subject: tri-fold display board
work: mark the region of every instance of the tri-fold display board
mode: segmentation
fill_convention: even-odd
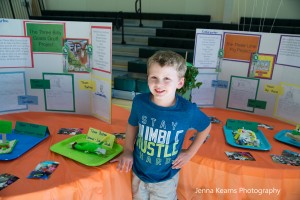
[[[111,124],[111,99],[112,65],[112,23],[86,22],[44,21],[7,19],[1,19],[0,28],[0,114],[15,112],[34,111],[65,112],[92,115]]]
[[[200,106],[212,106],[243,111],[263,115],[274,117],[292,124],[300,124],[300,39],[300,35],[277,34],[271,33],[236,31],[201,29],[197,29],[195,38],[194,61],[194,65],[199,68],[200,75],[196,78],[204,83],[201,87],[192,91],[192,100]]]

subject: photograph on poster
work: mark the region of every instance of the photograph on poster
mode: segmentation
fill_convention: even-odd
[[[75,39],[68,38],[64,39],[64,46],[66,50],[66,55],[68,56],[64,59],[63,68],[64,66],[64,71],[71,72],[89,72],[90,66],[91,68],[88,53],[87,51],[88,39]]]
[[[259,86],[259,79],[235,76],[231,76],[227,103],[227,108],[244,111],[250,112],[254,112],[254,107],[249,107],[248,104],[249,99],[253,99],[256,100],[258,88]]]
[[[259,51],[259,47],[261,38],[261,35],[249,34],[240,34],[234,33],[224,32],[224,43],[223,41],[224,49],[224,59],[245,62],[250,62],[251,57],[251,53],[255,53]]]
[[[249,64],[248,77],[258,78],[265,79],[272,79],[273,72],[274,68],[275,55],[265,54],[251,54],[251,60]]]
[[[6,36],[0,36],[0,68],[33,68],[33,56],[31,46],[31,37]]]
[[[32,49],[34,53],[57,53],[61,54],[62,52],[62,43],[63,39],[65,36],[65,23],[53,22],[47,22],[41,23],[34,21],[24,21],[24,32],[25,36],[30,36],[32,41]]]
[[[295,67],[299,67],[300,69],[300,47],[299,49],[300,43],[300,37],[299,35],[295,36],[287,35],[281,35],[277,54],[277,58],[276,63],[278,64],[290,66]]]
[[[75,112],[75,106],[74,85],[74,79],[73,74],[48,73],[43,73],[43,79],[46,80],[50,80],[50,89],[44,89],[45,105],[45,110],[48,111],[58,111],[71,112]]]

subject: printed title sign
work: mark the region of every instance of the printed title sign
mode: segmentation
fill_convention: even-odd
[[[32,39],[32,46],[33,52],[48,52],[61,53],[62,49],[62,40],[64,36],[64,24],[44,23],[33,23],[25,22],[26,31],[26,35],[31,37]]]
[[[254,35],[236,34],[232,34],[226,33],[224,39],[224,59],[236,60],[249,62],[251,58],[251,54],[257,52],[259,47],[260,40],[260,36],[258,35]]]

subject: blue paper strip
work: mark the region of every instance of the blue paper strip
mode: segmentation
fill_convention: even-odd
[[[211,85],[212,87],[223,88],[228,88],[228,81],[222,80],[212,80],[212,84]]]
[[[27,105],[29,104],[38,105],[38,97],[36,96],[32,96],[26,95],[28,96],[18,96],[18,105]]]

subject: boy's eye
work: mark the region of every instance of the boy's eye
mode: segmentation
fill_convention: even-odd
[[[172,80],[168,77],[165,77],[164,80],[167,80],[165,81]]]

